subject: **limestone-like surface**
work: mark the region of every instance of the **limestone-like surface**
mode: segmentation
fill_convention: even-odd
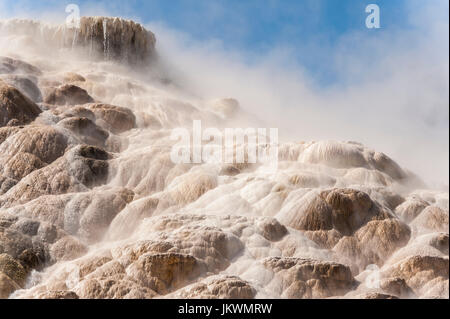
[[[81,298],[208,298],[239,299],[268,298],[352,298],[375,299],[415,298],[448,298],[449,192],[430,189],[415,176],[387,155],[356,142],[338,141],[280,142],[278,146],[278,168],[274,170],[250,161],[248,149],[244,149],[244,163],[177,163],[171,160],[171,151],[176,142],[171,136],[174,128],[183,128],[190,132],[193,120],[200,120],[205,127],[238,127],[253,119],[235,98],[206,100],[156,80],[151,71],[157,67],[155,36],[139,24],[118,18],[83,17],[79,29],[27,20],[0,21],[0,42],[9,44],[0,48],[0,298],[76,299]]]

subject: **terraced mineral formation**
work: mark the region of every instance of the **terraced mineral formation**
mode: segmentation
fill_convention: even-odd
[[[280,142],[277,169],[273,172],[255,163],[174,163],[170,157],[172,128],[191,128],[193,119],[212,126],[233,127],[237,120],[250,117],[235,99],[215,99],[188,98],[168,86],[148,80],[128,65],[155,63],[155,36],[139,24],[117,18],[81,18],[80,29],[52,26],[29,20],[0,21],[0,44],[0,69],[0,298],[329,298],[449,298],[449,252],[449,192],[428,189],[418,178],[386,155],[355,142],[338,141]]]

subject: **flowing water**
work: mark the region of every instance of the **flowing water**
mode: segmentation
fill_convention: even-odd
[[[190,93],[166,76],[157,56],[158,48],[155,36],[137,23],[116,18],[82,18],[80,29],[53,26],[27,20],[0,21],[0,54],[13,60],[0,59],[0,105],[19,105],[13,112],[1,111],[0,148],[0,296],[14,298],[308,298],[338,297],[343,298],[448,298],[448,191],[430,190],[417,176],[401,167],[380,150],[372,150],[357,142],[337,141],[296,142],[280,140],[277,145],[279,166],[274,170],[261,163],[174,163],[171,158],[173,128],[185,128],[192,134],[194,120],[201,120],[202,128],[264,127],[257,117],[231,98],[206,99]]]

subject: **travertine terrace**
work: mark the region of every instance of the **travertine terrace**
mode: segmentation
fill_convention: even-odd
[[[266,171],[264,165],[247,163],[233,164],[175,164],[170,160],[171,130],[177,127],[192,127],[193,119],[217,127],[232,127],[238,119],[253,119],[233,98],[204,99],[183,94],[182,90],[148,75],[157,68],[157,44],[154,35],[137,23],[117,18],[82,18],[80,29],[54,26],[27,20],[0,21],[0,298],[403,298],[449,298],[449,197],[448,192],[432,190],[380,150],[372,150],[356,142],[340,141],[280,142],[278,171]]]

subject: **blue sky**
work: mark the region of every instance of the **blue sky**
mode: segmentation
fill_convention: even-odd
[[[171,28],[188,34],[197,41],[221,41],[225,50],[246,52],[249,63],[260,55],[264,55],[275,47],[289,48],[292,53],[290,62],[302,65],[310,75],[322,84],[329,84],[338,80],[338,75],[333,69],[335,62],[327,52],[333,50],[347,34],[362,33],[366,39],[383,37],[385,33],[407,30],[411,31],[419,27],[411,19],[411,11],[414,6],[421,10],[418,0],[285,0],[281,1],[271,0],[152,0],[148,1],[138,0],[123,1],[117,0],[99,1],[75,0],[65,1],[43,0],[39,1],[29,0],[0,0],[0,16],[12,17],[24,15],[38,17],[46,12],[59,13],[63,20],[65,6],[70,3],[79,4],[81,15],[106,14],[131,18],[143,23],[160,23]],[[381,30],[368,30],[365,26],[366,13],[364,8],[371,3],[377,3],[381,9]],[[428,4],[442,1],[427,0]]]

